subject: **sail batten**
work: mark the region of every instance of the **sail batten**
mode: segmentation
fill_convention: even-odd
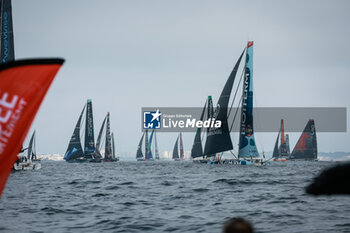
[[[94,131],[93,118],[92,102],[89,98],[87,101],[86,113],[85,132],[85,142],[84,150],[85,158],[89,159],[93,159],[96,157],[102,157],[95,153]]]

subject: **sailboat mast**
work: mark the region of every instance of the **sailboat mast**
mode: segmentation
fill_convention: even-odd
[[[32,155],[32,159],[37,159],[37,155],[36,144],[36,131],[34,131],[34,139],[33,144]]]
[[[111,140],[110,125],[110,113],[108,112],[106,117],[107,119],[106,124],[105,147],[105,158],[107,159],[111,159],[112,157],[112,144]]]
[[[146,130],[145,133],[145,157],[147,160],[148,148],[149,143],[148,136],[148,130]]]
[[[184,150],[182,137],[182,133],[180,131],[180,137],[179,135],[180,139],[180,159],[184,159]]]
[[[284,121],[285,120],[281,119],[281,145],[284,145],[285,144],[285,140],[284,127]]]
[[[92,106],[92,102],[89,98],[87,101],[86,113],[85,132],[85,157],[89,159],[94,158],[95,156],[95,150],[94,135],[93,116]]]
[[[207,99],[208,103],[207,115],[207,119],[215,118],[214,117],[214,109],[213,105],[212,96],[208,96],[208,101]],[[210,129],[209,127],[207,130],[207,133],[209,133]]]
[[[112,158],[113,158],[117,157],[114,155],[116,154],[115,151],[115,144],[114,137],[114,133],[111,133],[112,143]]]
[[[150,136],[147,149],[146,158],[147,159],[152,159],[153,157],[151,149],[153,137],[153,135],[155,131],[153,129],[152,132]]]
[[[154,133],[155,147],[155,158],[158,159],[159,159],[159,153],[158,146],[157,142],[156,131]]]
[[[248,41],[247,45],[246,60],[244,77],[242,97],[241,114],[240,134],[239,143],[239,152],[238,157],[243,157],[250,158],[259,156],[256,145],[255,141],[253,123],[253,47],[254,41]]]

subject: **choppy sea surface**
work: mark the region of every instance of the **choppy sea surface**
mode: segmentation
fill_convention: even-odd
[[[350,196],[324,196],[316,197],[305,194],[304,189],[321,170],[334,164],[330,162],[280,162],[261,167],[253,166],[196,164],[189,161],[175,162],[171,161],[149,162],[123,162],[95,164],[91,163],[73,164],[64,162],[42,161],[42,169],[35,171],[12,172],[0,201],[0,232],[147,232],[221,232],[223,224],[228,218],[241,216],[251,221],[254,225],[256,232],[350,232]]]

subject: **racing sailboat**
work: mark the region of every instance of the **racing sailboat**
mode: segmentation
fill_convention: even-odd
[[[107,162],[114,162],[119,160],[113,156],[114,150],[114,136],[113,139],[110,130],[110,113],[108,112],[103,122],[100,130],[98,136],[96,143],[96,153],[100,159],[101,158],[103,157],[101,152],[102,146],[102,137],[104,130],[105,132],[104,142],[105,144],[104,152],[104,156],[103,160]]]
[[[274,161],[286,161],[290,155],[289,150],[290,152],[289,145],[289,137],[287,133],[285,136],[284,131],[284,122],[282,118],[281,120],[281,125],[280,130],[277,137],[274,148],[272,157]],[[281,140],[278,139],[281,138]],[[279,143],[280,141],[280,145]]]
[[[206,156],[210,155],[214,155],[215,161],[208,161],[211,163],[218,163],[219,161],[217,154],[222,152],[229,151],[233,149],[233,147],[230,135],[230,130],[228,124],[228,106],[235,78],[245,50],[245,48],[236,63],[228,79],[227,80],[219,98],[214,116],[215,120],[221,121],[221,126],[216,128],[210,128],[207,134],[203,155]]]
[[[137,161],[154,161],[154,159],[158,160],[159,160],[159,152],[158,145],[157,141],[156,134],[155,130],[152,130],[150,137],[148,139],[148,130],[145,130],[140,140],[137,148],[136,157]],[[153,156],[152,149],[152,145],[153,139],[154,138],[154,151],[155,159]],[[145,144],[144,150],[146,152],[143,154],[142,148],[143,140],[144,138]]]
[[[35,137],[35,131],[34,131],[31,137],[28,147],[21,150],[21,152],[25,152],[27,149],[27,155],[23,154],[19,154],[18,157],[17,161],[14,164],[13,169],[18,171],[19,170],[37,170],[41,168],[40,159],[37,158],[36,148]]]
[[[102,156],[96,152],[94,138],[93,116],[92,109],[92,100],[88,99],[86,104],[83,109],[79,117],[74,130],[64,157],[67,162],[101,162]],[[81,123],[84,112],[85,109],[85,130],[84,151],[81,143],[80,136]]]
[[[310,119],[307,124],[291,154],[290,157],[291,160],[316,160],[318,159],[317,148],[317,142],[315,124],[313,119]]]
[[[240,164],[244,165],[253,163],[256,164],[262,164],[264,159],[260,157],[259,153],[257,149],[254,135],[253,118],[253,47],[254,41],[248,41],[247,48],[245,65],[242,97],[241,110],[240,135],[239,140],[239,146],[238,159]]]
[[[243,75],[243,88],[241,101],[241,117],[239,137],[239,148],[237,157],[232,161],[243,165],[250,164],[262,164],[264,159],[259,156],[255,141],[253,123],[253,45],[253,41],[248,41],[247,46],[241,54],[222,91],[215,111],[213,117],[217,120],[221,120],[221,127],[217,128],[210,128],[208,132],[203,155],[212,157],[208,163],[220,163],[222,153],[226,151],[230,151],[234,148],[231,140],[230,133],[233,123],[229,129],[228,122],[228,117],[231,112],[228,112],[228,106],[235,78],[244,53],[246,52],[244,72]],[[232,103],[234,102],[236,95],[235,93]],[[211,117],[210,112],[208,117]]]

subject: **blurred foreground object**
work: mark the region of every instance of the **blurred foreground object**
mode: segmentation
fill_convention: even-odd
[[[333,167],[327,169],[321,172],[307,188],[306,186],[306,191],[308,194],[319,195],[343,194],[350,194],[350,162],[340,164]]]
[[[223,229],[223,233],[252,233],[254,232],[252,224],[248,221],[242,218],[238,217],[239,218],[233,218],[227,221],[224,225]]]
[[[12,169],[14,162],[18,159],[17,155],[27,134],[31,124],[38,110],[40,105],[48,90],[59,69],[63,65],[64,59],[29,59],[27,60],[18,60],[0,65],[0,153],[0,197],[5,185],[8,177]]]

